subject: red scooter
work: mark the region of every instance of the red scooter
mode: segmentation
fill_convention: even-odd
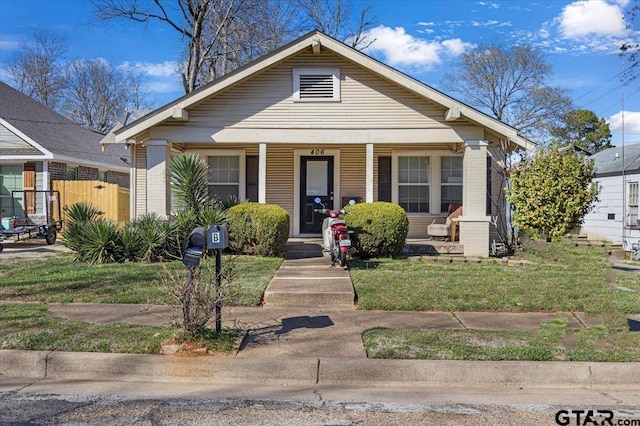
[[[314,202],[321,205],[323,209],[314,209],[315,212],[326,214],[328,217],[323,220],[322,228],[322,232],[324,244],[324,250],[330,253],[333,267],[337,263],[342,267],[346,267],[346,256],[351,247],[351,242],[348,229],[345,220],[339,217],[348,213],[344,208],[337,210],[333,210],[325,207],[320,198],[315,198]],[[350,199],[348,205],[354,205],[356,200]]]

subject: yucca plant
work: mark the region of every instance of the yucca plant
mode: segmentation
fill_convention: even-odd
[[[131,222],[130,227],[135,229],[135,232],[139,240],[139,246],[138,259],[147,262],[159,261],[165,257],[165,245],[167,234],[167,228],[166,221],[155,213],[148,213]]]
[[[110,263],[119,261],[120,259],[118,244],[119,237],[118,227],[117,223],[111,220],[98,220],[96,221],[87,221],[82,223],[78,222],[79,237],[81,238],[81,243],[78,247],[77,253],[81,260],[91,263]]]
[[[192,153],[187,153],[174,156],[171,160],[169,171],[169,179],[171,190],[177,206],[179,210],[192,210],[198,213],[209,200],[208,186],[209,176],[208,164],[196,154]]]
[[[81,222],[92,221],[97,219],[103,214],[97,207],[90,203],[81,202],[75,203],[70,206],[64,206],[65,219],[68,225],[77,222]]]

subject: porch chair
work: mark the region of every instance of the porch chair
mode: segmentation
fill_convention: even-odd
[[[454,241],[458,224],[457,218],[462,214],[462,203],[451,203],[448,208],[448,215],[445,217],[437,217],[433,219],[432,223],[427,226],[427,231],[429,238],[437,237],[444,238],[444,241]]]

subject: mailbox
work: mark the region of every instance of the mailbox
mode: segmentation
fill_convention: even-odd
[[[228,231],[227,227],[219,225],[213,225],[208,228],[207,233],[207,249],[216,250],[221,250],[227,248],[229,244],[228,241]]]
[[[190,268],[198,267],[201,259],[206,248],[206,233],[204,227],[195,227],[188,237],[187,246],[183,256],[183,265]]]

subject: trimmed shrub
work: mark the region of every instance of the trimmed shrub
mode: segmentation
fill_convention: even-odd
[[[229,249],[238,254],[248,254],[273,257],[279,257],[283,256],[289,233],[290,219],[286,210],[278,205],[247,202],[229,208],[227,212],[227,220],[229,231]]]
[[[386,202],[376,202],[372,203],[360,203],[346,208],[351,214],[344,216],[350,230],[355,231],[352,235],[352,243],[358,257],[365,258],[395,256],[402,254],[408,232],[409,224],[406,212],[398,205]]]

